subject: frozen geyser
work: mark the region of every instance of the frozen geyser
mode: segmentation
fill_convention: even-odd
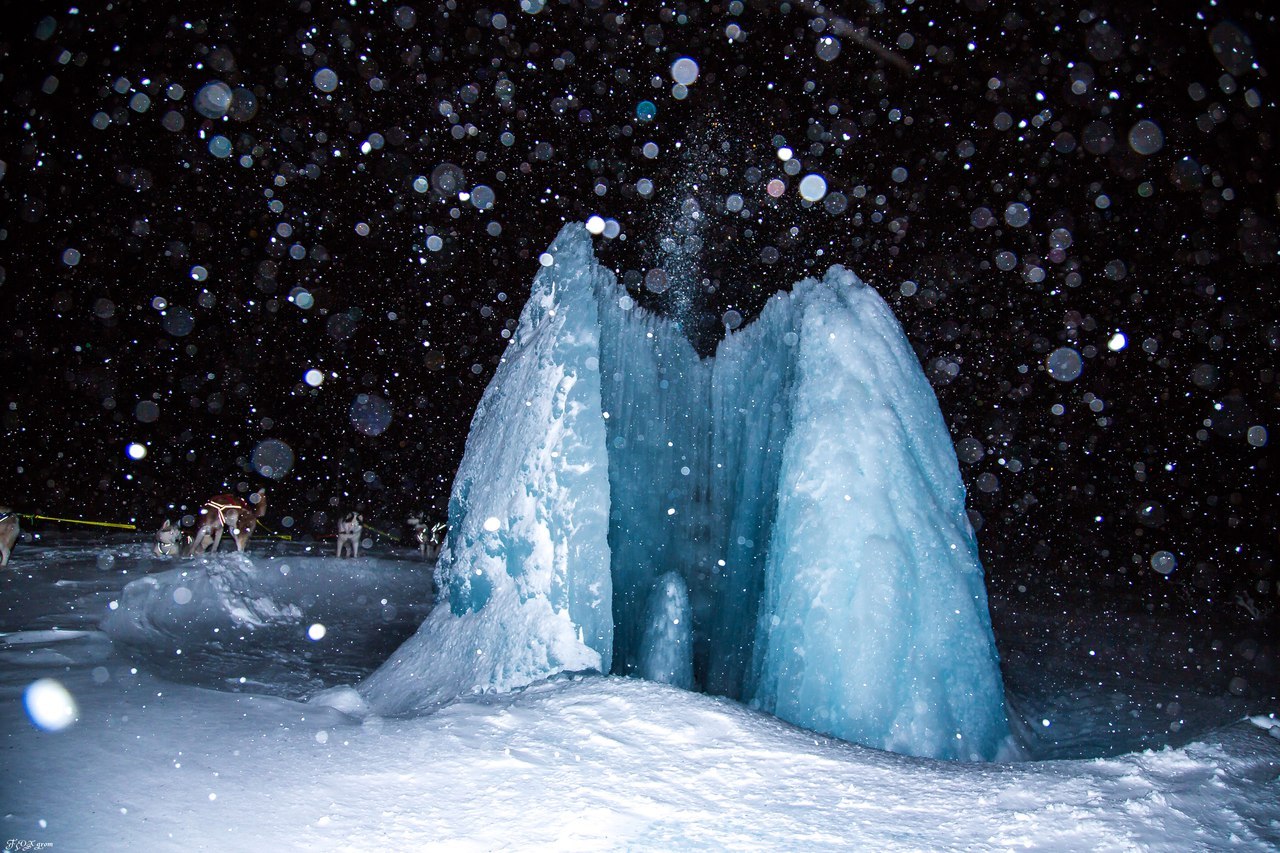
[[[655,674],[750,703],[796,724],[856,742],[910,754],[963,759],[992,759],[1009,734],[982,573],[952,444],[933,393],[893,313],[873,290],[840,266],[774,296],[754,322],[723,339],[713,358],[700,358],[673,322],[642,310],[595,260],[587,230],[566,225],[543,260],[517,332],[478,408],[451,496],[449,533],[436,572],[445,598],[408,642],[359,688],[374,707],[386,714],[422,708],[468,692],[511,689],[562,671],[590,669],[627,674]]]

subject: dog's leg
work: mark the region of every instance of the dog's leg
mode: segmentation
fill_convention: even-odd
[[[234,526],[231,531],[238,553],[243,553],[247,547],[248,533],[251,529],[251,522],[246,526],[244,518],[237,518]]]
[[[238,551],[240,550],[240,513],[234,510],[224,511],[224,517],[227,531],[229,532]]]
[[[352,539],[352,555],[353,559],[358,558],[360,543],[360,533],[358,532]]]
[[[185,558],[190,558],[194,557],[201,542],[204,528],[202,524],[198,524],[190,536],[190,539],[184,543],[181,549],[181,555]]]

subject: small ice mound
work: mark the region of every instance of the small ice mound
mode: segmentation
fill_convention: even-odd
[[[665,683],[688,690],[693,689],[694,684],[692,654],[692,618],[687,584],[679,573],[673,571],[665,574],[658,579],[650,596],[648,606],[648,616],[642,640],[640,674],[648,680]]]
[[[273,569],[258,568],[249,558],[239,554],[228,554],[202,560],[184,567],[146,576],[126,585],[100,626],[113,640],[147,644],[161,638],[210,637],[215,629],[257,628],[298,623],[304,618],[301,609],[295,603],[279,604],[274,597],[281,575]]]
[[[358,720],[363,720],[372,714],[372,710],[361,694],[354,687],[343,685],[323,690],[315,694],[308,699],[308,704],[328,707]]]
[[[223,608],[237,626],[255,628],[270,625],[291,624],[301,621],[303,615],[301,609],[293,604],[279,605],[262,589],[250,563],[249,570],[239,567],[214,563],[207,568],[207,576]]]

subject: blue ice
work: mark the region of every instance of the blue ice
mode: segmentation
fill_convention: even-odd
[[[436,573],[445,597],[413,638],[360,689],[384,713],[425,707],[467,692],[511,689],[562,671],[591,669],[653,678],[738,699],[801,726],[859,743],[913,755],[972,760],[995,758],[1009,735],[982,570],[953,448],[938,403],[898,322],[876,292],[840,266],[774,296],[753,323],[724,337],[712,358],[700,358],[674,321],[642,310],[595,258],[584,227],[570,223],[550,247],[551,265],[540,270],[514,338],[475,416],[451,499],[449,533]]]

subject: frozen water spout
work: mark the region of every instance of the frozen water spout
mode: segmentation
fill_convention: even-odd
[[[407,710],[473,690],[508,689],[564,670],[587,669],[644,676],[735,697],[810,729],[881,748],[939,758],[992,759],[1008,735],[1000,674],[974,535],[968,523],[956,459],[937,402],[895,317],[876,293],[839,266],[772,298],[755,322],[722,340],[714,358],[700,358],[673,321],[643,311],[594,259],[585,229],[568,224],[551,247],[552,263],[538,274],[515,337],[477,412],[450,502],[450,535],[440,560],[437,580],[447,596],[418,633],[360,688],[378,710]]]

